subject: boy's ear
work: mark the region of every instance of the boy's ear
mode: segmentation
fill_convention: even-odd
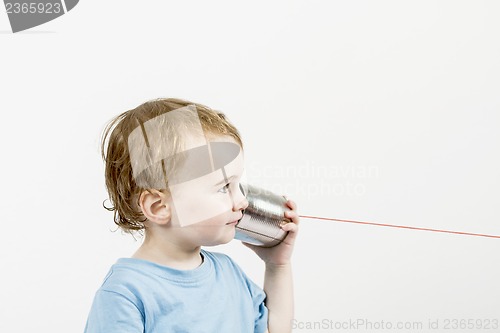
[[[160,225],[164,225],[170,222],[171,218],[171,208],[167,201],[167,194],[154,189],[150,190],[146,190],[141,193],[139,201],[139,205],[141,209],[143,214],[148,220],[152,222]]]

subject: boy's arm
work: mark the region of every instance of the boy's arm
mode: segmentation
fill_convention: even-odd
[[[291,324],[293,319],[294,311],[293,286],[291,264],[278,265],[266,264],[264,286],[264,290],[266,293],[266,305],[268,309],[268,332],[271,333],[291,332]]]
[[[292,210],[285,212],[285,216],[291,219],[292,223],[287,223],[282,225],[282,229],[289,232],[287,236],[278,246],[270,248],[265,248],[243,243],[253,250],[264,261],[266,265],[264,285],[264,290],[266,294],[266,305],[268,309],[268,333],[288,333],[292,331],[292,322],[294,313],[293,286],[292,278],[291,257],[295,240],[297,235],[299,219],[296,209],[296,204],[292,201],[288,199],[287,204]]]

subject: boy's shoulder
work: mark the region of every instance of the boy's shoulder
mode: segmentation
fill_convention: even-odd
[[[224,265],[229,265],[234,266],[239,269],[239,267],[236,263],[229,255],[219,252],[209,251],[202,249],[201,252],[204,258],[204,260],[207,259],[217,264]]]

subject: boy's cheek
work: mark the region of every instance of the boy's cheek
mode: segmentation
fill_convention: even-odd
[[[205,223],[211,219],[220,218],[231,212],[231,200],[229,195],[220,194],[220,193],[209,194],[194,187],[191,188],[191,191],[185,187],[181,189],[177,186],[173,186],[170,188],[171,194],[172,216],[172,224],[178,226],[182,227],[200,223]]]

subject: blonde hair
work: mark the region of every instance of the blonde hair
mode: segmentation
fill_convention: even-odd
[[[196,121],[201,125],[203,132],[215,136],[224,135],[232,137],[242,148],[243,146],[240,135],[236,128],[227,120],[225,115],[204,105],[180,99],[168,98],[161,98],[148,101],[131,110],[122,113],[114,118],[106,125],[101,138],[101,153],[105,166],[105,183],[112,207],[102,206],[109,211],[114,211],[114,223],[127,232],[143,230],[145,218],[137,202],[141,193],[153,188],[169,190],[166,186],[159,186],[167,183],[164,162],[154,164],[152,172],[138,173],[130,154],[137,154],[137,149],[130,146],[129,141],[140,128],[144,132],[144,124],[148,121],[179,109],[188,107],[196,112]],[[160,138],[155,140],[153,152],[168,152],[168,155],[173,156],[181,151],[183,146],[183,137],[189,130],[193,130],[196,125],[186,117],[177,117],[174,126],[168,123],[168,118],[162,117]],[[175,167],[175,161],[168,166]],[[146,136],[146,145],[150,145]]]

